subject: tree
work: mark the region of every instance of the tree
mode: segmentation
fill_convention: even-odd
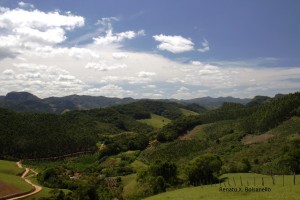
[[[154,163],[150,165],[150,169],[149,170],[151,175],[155,177],[159,177],[159,176],[163,177],[166,182],[172,184],[176,182],[177,178],[177,166],[173,163],[168,162],[159,160]]]
[[[167,191],[166,190],[166,184],[165,179],[161,176],[159,176],[155,178],[154,179],[152,182],[152,186],[153,194],[157,194],[163,192]]]
[[[222,166],[222,162],[219,156],[211,154],[205,154],[196,158],[192,161],[191,162],[189,167],[188,168],[187,173],[188,179],[190,184],[195,185],[193,186],[204,184],[213,183],[218,181],[217,176]]]
[[[144,189],[147,188],[147,191],[149,191],[149,194],[155,194],[163,192],[165,192],[167,187],[171,185],[177,184],[177,167],[174,163],[170,163],[163,161],[159,160],[151,164],[149,168],[138,172],[138,179],[137,177],[138,182],[142,184]]]

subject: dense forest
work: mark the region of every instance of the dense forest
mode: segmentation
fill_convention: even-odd
[[[206,109],[196,104],[187,105],[178,103],[147,100],[141,100],[127,104],[98,109],[70,111],[60,114],[38,113],[22,113],[0,108],[0,158],[5,159],[22,159],[28,164],[41,169],[38,179],[42,185],[52,188],[69,189],[70,193],[66,194],[61,190],[55,190],[52,194],[52,199],[114,199],[138,199],[172,189],[188,186],[194,186],[219,182],[218,177],[224,173],[245,172],[249,171],[266,174],[272,173],[281,174],[300,173],[300,92],[286,95],[278,95],[273,98],[258,96],[247,104],[228,102],[216,109]],[[71,159],[43,160],[43,158],[56,157],[79,152],[88,153]],[[160,122],[161,126],[153,126],[153,121]],[[79,178],[73,179],[76,173],[82,174]],[[135,190],[130,190],[129,183],[134,185]]]
[[[100,109],[96,109],[85,111],[70,111],[63,114],[35,113],[20,113],[4,109],[0,109],[0,156],[3,158],[7,157],[22,158],[42,158],[59,156],[74,153],[88,151],[96,151],[98,142],[110,142],[113,135],[131,132],[128,134],[123,134],[123,139],[114,139],[121,142],[116,142],[118,146],[124,146],[127,136],[131,143],[134,143],[132,134],[139,138],[146,137],[148,141],[147,135],[154,129],[150,126],[137,120],[150,118],[150,112],[173,119],[177,119],[183,117],[181,110],[184,106],[174,103],[166,103],[155,101],[140,101],[140,102]],[[119,149],[125,150],[132,149],[144,149],[148,143],[145,145],[130,145],[130,148],[119,147]],[[115,154],[119,151],[114,147]],[[116,144],[106,146],[111,146],[115,147]]]

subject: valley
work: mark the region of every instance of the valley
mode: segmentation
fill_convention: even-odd
[[[43,187],[41,191],[26,199],[145,199],[183,199],[187,197],[191,199],[254,199],[261,195],[266,199],[281,199],[286,196],[290,199],[297,199],[300,189],[299,175],[300,169],[300,97],[298,93],[258,101],[255,99],[247,105],[225,101],[221,107],[212,109],[197,105],[151,100],[141,100],[125,104],[87,110],[75,110],[56,114],[44,112],[18,112],[4,108],[0,108],[0,160],[22,160],[23,165],[37,172],[37,176],[28,178],[33,183]],[[33,190],[32,186],[24,183],[21,178],[22,170],[18,169],[15,162],[0,161],[0,184],[4,184],[7,176],[13,176],[10,192]],[[257,186],[267,186],[271,188],[270,192],[257,193],[244,191],[240,193],[220,192],[219,187],[228,188],[238,186],[254,185],[253,177],[257,177]],[[276,184],[274,184],[271,177],[275,177]],[[18,188],[18,184],[25,185]]]

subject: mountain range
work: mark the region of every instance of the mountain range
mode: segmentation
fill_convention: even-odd
[[[57,113],[61,113],[68,110],[87,110],[97,108],[102,108],[115,105],[125,104],[137,101],[140,99],[126,98],[115,98],[100,96],[73,95],[62,97],[51,97],[42,99],[38,97],[33,94],[26,92],[11,92],[4,96],[0,96],[0,107],[6,108],[18,111],[25,112],[42,112]],[[230,102],[244,104],[244,105],[250,102],[252,100],[248,98],[243,99],[231,97],[221,97],[217,98],[208,97],[198,98],[188,100],[166,99],[161,99],[156,101],[176,102],[184,105],[195,104],[206,107],[211,108],[216,108],[221,106],[225,102]],[[260,101],[263,98],[259,98]]]

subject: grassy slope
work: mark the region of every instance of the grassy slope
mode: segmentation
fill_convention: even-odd
[[[151,118],[150,119],[146,119],[138,120],[139,121],[147,124],[155,128],[161,128],[165,125],[171,122],[171,120],[169,119],[155,114],[151,114]]]
[[[0,160],[0,173],[5,174],[16,175],[20,174],[21,175],[24,170],[25,169],[18,168],[15,162],[10,161]]]
[[[147,198],[147,200],[166,200],[164,199],[180,200],[184,199],[195,200],[207,199],[214,200],[228,200],[226,199],[235,200],[262,200],[260,199],[269,200],[299,200],[300,194],[300,175],[296,175],[296,185],[293,184],[293,176],[285,176],[285,186],[282,185],[282,176],[275,177],[275,185],[272,184],[272,180],[270,176],[267,176],[255,174],[227,174],[222,177],[228,177],[232,187],[237,188],[241,187],[243,191],[241,192],[223,192],[219,191],[220,184],[195,187],[185,188],[164,193]],[[269,192],[245,192],[245,186],[248,180],[249,186],[250,187],[254,186],[254,177],[256,177],[256,187],[270,187],[271,191]],[[239,180],[240,175],[242,177],[243,185],[242,187]],[[264,186],[262,186],[261,180],[264,176]],[[235,177],[236,185],[234,187],[233,178]],[[228,180],[226,180],[227,184],[226,185],[228,188]],[[221,187],[226,187],[222,183]]]
[[[21,177],[17,175],[21,175],[24,170],[25,169],[22,169],[18,168],[15,162],[0,160],[0,181],[6,184],[11,185],[17,188],[22,192],[26,192],[31,190],[33,187],[27,183],[23,180],[22,181]],[[0,194],[1,196],[1,192],[0,190]]]
[[[123,176],[122,178],[122,182],[124,186],[123,188],[123,192],[122,194],[125,199],[127,199],[136,194],[136,192],[137,194],[139,189],[138,184],[136,180],[136,174],[129,174],[131,175]]]
[[[180,109],[182,112],[184,116],[198,115],[200,114],[186,109],[180,108]]]

